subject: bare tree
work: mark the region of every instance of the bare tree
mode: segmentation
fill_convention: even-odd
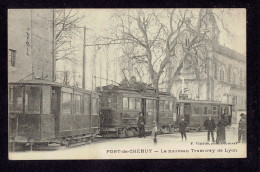
[[[167,83],[167,90],[170,91],[176,77],[180,72],[183,67],[183,60],[187,61],[185,66],[190,70],[194,70],[198,79],[201,78],[202,66],[206,66],[210,45],[215,42],[214,37],[208,30],[215,26],[208,26],[206,19],[212,11],[210,10],[205,10],[200,12],[199,16],[193,15],[193,10],[185,9],[153,10],[155,9],[138,9],[136,10],[128,10],[127,12],[119,10],[113,14],[114,23],[117,23],[113,28],[113,37],[105,37],[104,39],[108,40],[108,44],[118,40],[121,44],[124,61],[122,64],[122,70],[131,72],[135,67],[139,69],[138,73],[140,74],[140,70],[145,69],[143,72],[147,71],[153,86],[158,90],[160,82]],[[173,79],[163,80],[168,77],[161,77],[167,73]],[[135,66],[139,66],[144,65],[141,69]]]
[[[78,50],[79,52],[79,47],[76,43],[80,36],[79,37],[81,30],[80,32],[77,28],[78,23],[86,16],[79,14],[79,10],[71,9],[55,9],[55,34],[56,32],[55,39],[55,44],[56,42],[55,49],[56,61],[62,60],[64,61],[68,61],[74,63],[78,62],[77,61],[76,54],[75,54]]]

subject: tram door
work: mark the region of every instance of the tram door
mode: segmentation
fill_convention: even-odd
[[[61,95],[61,89],[58,87],[52,87],[51,105],[51,114],[53,114],[55,122],[55,129],[54,127],[55,132],[55,136],[57,137],[59,132],[59,125],[60,111]]]
[[[145,117],[146,115],[146,99],[144,98],[142,98],[142,103],[141,107],[142,105],[141,109],[142,107],[142,112]]]
[[[189,104],[184,104],[184,117],[185,121],[187,121],[188,125],[190,123],[191,109],[191,105]]]

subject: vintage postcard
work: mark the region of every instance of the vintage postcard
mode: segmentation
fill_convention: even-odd
[[[8,9],[8,136],[9,160],[58,160],[81,159],[182,159],[213,158],[247,158],[246,67],[246,9],[238,8],[227,9],[212,8],[148,9]]]

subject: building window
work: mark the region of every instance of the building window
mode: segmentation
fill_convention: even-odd
[[[16,63],[16,50],[9,49],[9,53],[10,63],[11,67],[15,67]]]
[[[214,78],[217,79],[217,64],[215,62],[214,67]]]

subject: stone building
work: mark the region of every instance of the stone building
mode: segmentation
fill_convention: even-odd
[[[246,58],[245,56],[226,47],[219,44],[219,36],[220,32],[213,14],[209,13],[210,14],[206,17],[206,22],[209,26],[207,28],[209,31],[208,36],[213,40],[210,45],[207,60],[200,79],[195,76],[194,71],[186,70],[185,59],[184,62],[184,66],[180,72],[180,75],[176,78],[171,91],[178,99],[181,94],[187,94],[189,99],[202,100],[208,100],[219,101],[227,103],[233,104],[233,111],[235,115],[233,116],[235,122],[238,115],[237,111],[246,111]]]
[[[53,53],[52,55],[53,47],[53,9],[9,9],[8,12],[8,82],[17,81],[24,79],[28,79],[43,78],[46,80],[52,80],[53,74]]]

